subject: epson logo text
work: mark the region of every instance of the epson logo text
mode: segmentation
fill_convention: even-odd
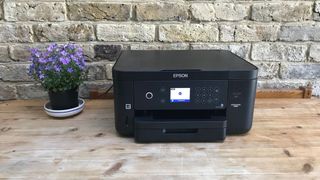
[[[176,78],[174,79],[179,78],[188,78],[188,74],[184,73],[176,73],[178,74],[173,74],[173,78]]]

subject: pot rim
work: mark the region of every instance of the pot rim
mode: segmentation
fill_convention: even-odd
[[[48,102],[44,104],[44,108],[46,112],[47,111],[53,113],[65,113],[77,110],[83,107],[85,103],[84,99],[80,98],[78,98],[79,102],[79,105],[76,107],[68,109],[60,110],[55,110],[47,108],[47,106],[50,102],[49,100]]]

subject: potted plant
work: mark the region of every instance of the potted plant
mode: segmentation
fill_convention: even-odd
[[[72,44],[60,45],[54,44],[50,44],[45,50],[41,50],[36,48],[31,49],[31,54],[30,59],[32,63],[29,68],[29,73],[31,77],[42,85],[44,89],[48,91],[50,104],[52,110],[62,110],[74,108],[79,105],[78,92],[79,85],[84,81],[86,77],[85,68],[85,57],[81,48],[76,45]]]

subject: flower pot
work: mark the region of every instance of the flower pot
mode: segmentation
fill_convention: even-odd
[[[49,98],[51,106],[53,110],[59,110],[70,109],[78,106],[79,105],[78,94],[78,87],[76,88],[64,91],[52,92],[54,91],[49,91]]]

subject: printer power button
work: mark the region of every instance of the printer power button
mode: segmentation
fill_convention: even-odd
[[[148,98],[149,100],[153,98],[153,93],[151,92],[147,92],[145,96],[147,100]]]

